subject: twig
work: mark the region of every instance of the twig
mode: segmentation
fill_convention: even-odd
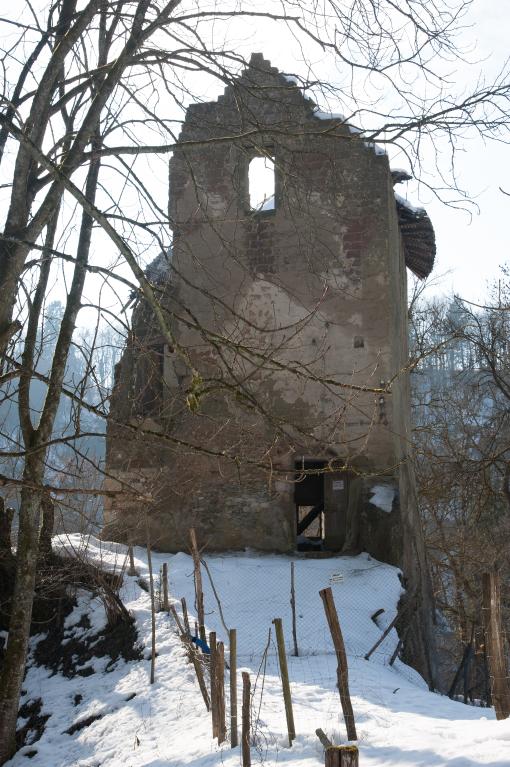
[[[213,593],[215,597],[218,607],[221,622],[226,633],[228,636],[229,630],[225,622],[221,604],[220,600],[213,581],[209,568],[205,560],[203,559],[200,560],[204,567],[207,573]]]
[[[267,663],[267,659],[271,641],[271,627],[269,627],[268,634],[268,638],[257,673],[253,687],[252,696],[254,700],[258,681],[262,670],[262,682],[259,703],[259,707],[254,727],[252,727],[253,737],[257,734],[258,726],[261,711],[266,672]]]

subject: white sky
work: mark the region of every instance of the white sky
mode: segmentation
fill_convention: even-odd
[[[437,254],[430,291],[447,295],[453,292],[473,301],[483,300],[489,284],[499,278],[499,266],[510,260],[510,198],[501,193],[499,186],[510,193],[510,146],[497,141],[472,137],[467,139],[456,154],[456,173],[459,187],[467,191],[476,205],[469,206],[470,212],[446,206],[437,200],[430,191],[411,182],[399,185],[396,190],[414,203],[421,203],[427,210],[433,222],[436,234]],[[487,80],[499,72],[509,55],[508,28],[510,17],[510,0],[475,0],[465,21],[465,28],[458,38],[459,45],[466,49],[469,59],[480,63],[464,67],[460,64],[449,70],[450,79],[457,83],[464,83],[466,88],[475,83],[480,70],[485,71]],[[297,50],[291,50],[274,39],[272,29],[267,36],[255,29],[250,40],[243,41],[243,48],[260,51],[283,71],[293,71],[307,75]],[[433,172],[427,182],[441,186],[441,180],[434,176],[434,165],[432,160],[428,168],[425,160],[425,169]],[[391,166],[406,167],[407,163],[402,156],[393,157],[390,149]],[[439,146],[447,162],[449,148]],[[335,105],[331,103],[324,108],[334,111]]]
[[[458,186],[466,191],[475,204],[460,203],[462,209],[445,206],[425,187],[412,182],[397,186],[398,193],[426,207],[436,230],[437,254],[430,292],[449,294],[453,292],[474,301],[483,300],[490,283],[498,279],[500,265],[510,259],[508,219],[510,215],[510,198],[501,193],[499,186],[510,192],[510,146],[494,140],[483,141],[480,137],[470,136],[460,143],[456,154],[455,169]],[[445,71],[450,81],[466,89],[473,88],[482,70],[487,81],[498,74],[509,55],[508,36],[508,23],[510,19],[510,0],[474,0],[457,40],[469,60],[476,63],[470,66],[457,62]],[[325,55],[322,60],[319,50],[303,50],[285,31],[282,26],[251,20],[249,26],[227,22],[214,30],[216,44],[222,34],[229,47],[249,57],[250,52],[259,51],[282,71],[308,77],[307,66],[311,61],[315,74],[336,83],[349,73],[333,67]],[[425,154],[424,170],[430,174],[426,181],[433,186],[442,186],[442,180],[436,175],[434,157],[428,162]],[[405,158],[389,149],[390,162],[393,167],[409,167]],[[445,168],[449,165],[449,150],[446,144],[436,146]],[[318,105],[329,111],[346,111],[331,101]],[[213,100],[222,91],[218,89],[203,96]],[[268,4],[263,0],[254,0],[254,4],[263,7]]]
[[[436,276],[448,272],[440,287],[443,292],[453,291],[471,300],[481,300],[487,291],[487,283],[498,279],[499,266],[510,260],[510,229],[508,225],[510,214],[510,198],[499,192],[499,186],[510,193],[510,146],[494,141],[484,142],[480,140],[466,142],[464,150],[457,158],[457,168],[460,185],[468,190],[479,207],[479,212],[474,210],[472,217],[461,211],[454,211],[430,200],[430,196],[424,195],[422,201],[427,208],[435,226],[438,252],[435,269]],[[469,18],[473,20],[474,27],[466,32],[466,40],[476,39],[477,45],[477,58],[484,59],[483,68],[489,73],[497,73],[509,54],[508,35],[508,25],[510,18],[510,3],[506,0],[482,0],[474,4]]]
[[[425,206],[434,223],[438,250],[434,276],[447,275],[430,289],[436,292],[456,293],[471,300],[483,300],[489,281],[497,279],[499,266],[510,259],[508,218],[510,214],[510,199],[499,191],[500,186],[510,192],[510,147],[504,144],[470,137],[456,154],[456,170],[459,186],[467,190],[478,206],[471,209],[471,216],[464,210],[457,210],[440,203],[427,188],[411,183],[398,186],[398,193]],[[337,82],[349,74],[334,67],[326,56],[322,57],[318,50],[303,50],[287,33],[281,22],[277,25],[266,22],[257,23],[252,19],[249,24],[229,20],[216,24],[212,33],[218,50],[224,38],[226,47],[249,57],[250,52],[259,51],[282,71],[295,73],[307,78],[309,61],[322,79]],[[468,67],[457,64],[448,71],[450,79],[467,87],[477,80],[479,69],[486,71],[488,79],[500,70],[508,53],[507,31],[510,12],[510,0],[474,0],[465,28],[458,39],[459,44],[470,51],[469,57],[480,61],[479,66]],[[146,155],[136,160],[137,172],[151,175],[153,189],[161,209],[167,206],[167,157],[151,158]],[[94,247],[96,263],[106,266],[116,260],[115,250],[107,238],[96,233]],[[425,169],[429,171],[428,183],[441,185],[440,179],[434,177],[435,168],[432,156],[429,164],[425,156]],[[90,302],[97,302],[98,282],[96,277],[87,283]],[[147,252],[139,254],[145,262],[158,255],[158,246],[147,242]],[[223,90],[217,83],[211,90],[201,94],[207,100],[216,98]],[[406,167],[407,163],[402,156],[393,157],[390,151],[392,167]],[[193,78],[191,90],[205,88],[203,75]],[[123,208],[135,218],[140,213],[139,200],[133,200],[132,209]],[[64,274],[56,277],[55,298],[63,286]],[[322,102],[318,105],[326,110],[338,111],[338,104]],[[111,296],[107,301],[113,311],[118,311],[115,296]],[[448,147],[439,145],[435,148],[448,160]],[[109,191],[115,199],[118,181],[116,176]],[[80,314],[80,323],[92,321],[86,311]],[[254,6],[264,7],[269,0],[253,0]],[[73,232],[69,232],[69,247],[73,239]],[[169,118],[173,106],[169,103]],[[127,292],[123,288],[123,301]]]

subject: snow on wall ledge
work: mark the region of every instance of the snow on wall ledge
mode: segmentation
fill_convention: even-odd
[[[350,133],[355,135],[363,133],[363,129],[357,127],[349,123],[344,115],[340,113],[332,113],[321,110],[317,107],[313,110],[313,116],[318,119],[324,121],[335,121],[346,125]],[[372,149],[377,156],[387,155],[386,149],[382,147],[374,142],[370,141],[363,141],[364,145],[368,148]]]
[[[391,513],[395,496],[395,491],[393,487],[389,485],[377,485],[372,488],[371,492],[370,503],[386,513]]]

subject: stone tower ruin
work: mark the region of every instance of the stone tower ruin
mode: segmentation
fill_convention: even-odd
[[[365,142],[341,117],[321,114],[296,83],[281,74],[257,53],[248,67],[217,101],[190,105],[170,167],[169,221],[173,230],[172,248],[149,266],[146,275],[162,313],[163,325],[145,298],[136,299],[131,334],[116,373],[107,446],[108,486],[127,490],[110,500],[105,513],[105,536],[143,542],[147,523],[154,547],[169,551],[187,550],[190,526],[208,550],[254,549],[287,553],[299,549],[353,553],[363,550],[384,561],[403,566],[411,578],[425,563],[410,461],[410,411],[407,373],[407,266],[422,278],[432,270],[435,237],[427,214],[395,196],[393,183],[402,177],[391,173],[385,152]],[[274,193],[255,205],[250,184],[252,164],[262,159],[274,176]]]

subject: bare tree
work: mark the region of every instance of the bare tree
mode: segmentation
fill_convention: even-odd
[[[425,302],[416,308],[413,321],[415,353],[423,355],[413,378],[415,425],[416,464],[421,508],[438,607],[446,619],[453,641],[442,642],[448,653],[454,653],[447,668],[451,674],[471,636],[482,654],[484,643],[481,611],[482,593],[482,574],[498,568],[505,582],[510,578],[506,553],[510,544],[510,524],[508,490],[510,438],[506,384],[509,376],[507,291],[503,280],[493,296],[495,303],[476,307],[457,299],[444,302]]]

